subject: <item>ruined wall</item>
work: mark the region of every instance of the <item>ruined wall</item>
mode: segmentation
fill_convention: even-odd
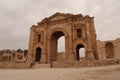
[[[120,38],[116,39],[114,43],[115,43],[116,47],[115,45],[116,57],[118,59],[120,59]]]
[[[89,60],[79,61],[75,61],[73,62],[69,61],[59,62],[61,61],[53,62],[51,66],[51,67],[56,68],[76,68],[85,67],[98,66],[111,65],[120,64],[120,59],[111,59],[107,60]]]
[[[27,57],[22,57],[25,55],[21,54],[13,53],[7,54],[9,53],[0,54],[0,68],[30,68],[30,63],[31,65],[40,64],[51,64],[52,67],[73,67],[90,66],[94,66],[111,64],[115,64],[120,63],[120,38],[115,40],[111,40],[105,41],[96,40],[96,33],[94,23],[94,17],[91,17],[87,15],[84,16],[80,14],[73,14],[65,13],[67,14],[61,13],[56,13],[51,16],[44,19],[40,22],[37,23],[37,25],[33,25],[30,29],[29,47]],[[57,50],[57,40],[62,36],[66,37],[65,38],[65,52],[61,53],[58,53]],[[79,58],[80,54],[79,50],[82,48],[86,49],[85,50],[85,57],[82,59]],[[26,60],[27,58],[27,62],[26,64]]]
[[[6,62],[0,62],[0,69],[29,69],[30,67],[30,63],[18,63]]]
[[[0,62],[26,62],[26,58],[28,58],[24,56],[24,53],[14,52],[2,52],[4,53],[0,53],[1,54],[0,57]]]
[[[97,42],[98,52],[99,58],[100,60],[109,59],[120,59],[120,38],[119,38],[115,40],[102,41],[98,40]],[[107,45],[108,43],[108,48],[110,48],[107,52]],[[109,57],[110,54],[112,57]],[[110,43],[111,46],[109,46]],[[108,55],[108,59],[107,57]]]

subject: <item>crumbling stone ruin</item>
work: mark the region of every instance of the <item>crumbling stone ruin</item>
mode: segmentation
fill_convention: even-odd
[[[115,40],[102,41],[98,40],[97,41],[97,45],[98,49],[99,57],[100,60],[113,59],[120,59],[120,38],[119,38]]]
[[[0,51],[0,62],[17,62],[15,63],[20,62],[25,62],[26,60],[26,58],[23,52],[21,53],[14,50],[13,51],[9,50],[4,50]]]
[[[77,15],[66,13],[68,14],[60,13],[56,13],[49,17],[47,17],[40,22],[37,23],[37,25],[33,25],[30,30],[29,46],[28,53],[27,55],[25,64],[20,63],[22,64],[15,66],[11,66],[13,69],[13,67],[16,68],[16,67],[21,68],[32,68],[51,67],[73,67],[92,66],[106,65],[115,64],[119,64],[120,62],[120,38],[116,39],[117,40],[104,41],[96,40],[97,35],[96,34],[94,23],[94,17],[91,17],[87,15],[84,16],[80,14],[75,14]],[[63,52],[59,53],[57,49],[58,41],[58,39],[62,36],[66,37],[65,38],[65,52]],[[82,48],[84,48],[84,50],[85,56],[82,58],[80,58],[80,51],[78,51]]]
[[[26,67],[30,65],[26,64],[26,60],[27,58],[26,53],[17,51],[18,50],[3,49],[5,50],[0,50],[0,68],[5,68],[3,69],[8,68],[6,69],[11,68],[16,69],[21,68],[19,69],[24,68],[22,69],[27,68],[29,67]]]
[[[92,65],[92,62],[97,64],[98,63],[105,62],[105,63],[102,64],[107,64],[105,61],[111,60],[120,59],[120,39],[118,39],[111,41],[104,41],[96,40],[96,33],[94,25],[94,17],[87,16],[89,15],[84,16],[80,14],[75,14],[77,15],[66,13],[68,14],[61,13],[57,13],[53,15],[44,19],[40,22],[37,23],[37,25],[33,25],[31,28],[30,32],[29,49],[28,58],[28,62],[37,62],[41,64],[46,64],[51,63],[57,67],[61,66],[64,67],[64,65],[73,63],[81,61],[79,55],[80,57],[79,49],[84,48],[85,50],[85,59],[83,59],[84,62],[82,63],[86,63],[86,65],[91,62]],[[65,52],[61,54],[60,55],[57,51],[57,43],[58,39],[62,36],[65,36]],[[79,65],[80,63],[76,64]],[[113,63],[111,61],[109,62]],[[96,63],[97,60],[98,62]],[[104,61],[102,61],[103,59]]]
[[[94,59],[98,59],[97,44],[96,35],[94,25],[93,17],[89,17],[88,15],[83,17],[81,14],[75,15],[71,14],[67,14],[57,13],[47,18],[43,19],[43,21],[39,22],[38,21],[38,25],[33,25],[31,28],[30,39],[29,52],[28,57],[28,61],[32,61],[31,60],[36,62],[47,63],[54,61],[57,61],[58,56],[59,57],[57,53],[57,41],[59,37],[64,36],[65,36],[65,53],[63,53],[65,60],[63,61],[74,61],[79,60],[79,49],[83,47],[85,48],[85,58],[88,60]]]

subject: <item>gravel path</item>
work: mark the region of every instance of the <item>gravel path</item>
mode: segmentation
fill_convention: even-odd
[[[106,66],[94,67],[78,68],[50,68],[34,69],[0,69],[0,80],[120,80],[120,65],[109,65],[111,66]]]

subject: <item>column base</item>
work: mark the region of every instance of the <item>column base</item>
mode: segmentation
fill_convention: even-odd
[[[87,53],[87,58],[85,59],[90,60],[94,60],[95,59],[94,54],[92,50],[89,50]]]
[[[74,61],[74,57],[73,52],[70,52],[66,55],[67,59],[65,60],[70,61]]]

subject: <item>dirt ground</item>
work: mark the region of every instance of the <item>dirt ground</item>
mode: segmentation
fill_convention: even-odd
[[[120,80],[120,65],[111,65],[109,66],[104,66],[96,67],[92,67],[76,68],[50,68],[34,69],[0,69],[0,80]]]

